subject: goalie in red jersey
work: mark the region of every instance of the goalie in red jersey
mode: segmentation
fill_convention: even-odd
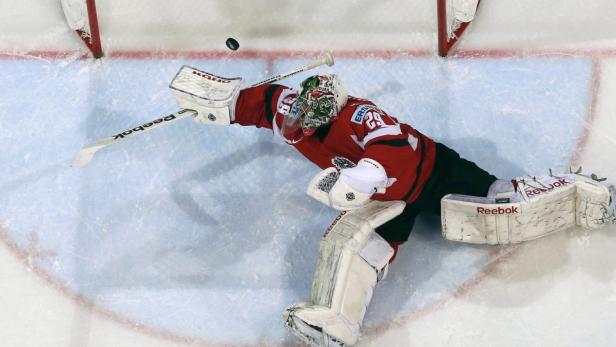
[[[401,215],[377,228],[377,233],[394,246],[407,240],[417,214],[424,210],[440,214],[440,199],[447,194],[457,193],[478,196],[486,196],[490,186],[497,178],[473,163],[461,158],[456,152],[424,135],[409,125],[399,122],[369,100],[348,96],[336,75],[317,75],[302,81],[299,92],[280,85],[271,84],[242,90],[236,103],[234,123],[273,129],[274,134],[293,146],[308,159],[324,170],[312,183],[308,193],[329,206],[341,210],[348,210],[362,206],[370,200],[386,201],[397,200],[404,201],[406,205]],[[332,188],[326,195],[314,184],[329,176],[337,176]]]
[[[211,98],[176,93],[180,107],[197,111],[196,121],[206,124],[235,124],[267,128],[322,169],[310,182],[307,191],[308,195],[331,207],[342,211],[326,232],[321,242],[319,259],[313,282],[311,302],[288,306],[284,313],[286,327],[303,341],[314,346],[344,346],[356,343],[360,335],[363,318],[376,284],[383,279],[399,245],[407,240],[418,213],[427,212],[442,216],[443,235],[446,239],[472,243],[505,244],[529,240],[576,225],[594,229],[615,221],[615,189],[595,175],[586,176],[576,172],[500,180],[446,146],[431,139],[409,125],[402,123],[368,100],[348,96],[335,74],[314,75],[302,82],[298,91],[277,84],[268,84],[239,90],[239,82],[200,72],[199,76],[206,77]]]

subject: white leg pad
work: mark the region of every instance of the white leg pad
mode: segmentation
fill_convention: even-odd
[[[597,229],[614,222],[613,207],[614,202],[611,201],[610,188],[613,190],[613,186],[607,186],[585,177],[585,179],[577,181],[578,192],[576,203],[576,224],[587,229]]]
[[[491,197],[485,198],[456,195],[446,195],[442,201],[442,231],[445,239],[480,244],[502,244],[517,243],[538,238],[577,225],[590,229],[599,228],[608,223],[613,223],[614,217],[610,213],[613,203],[610,199],[610,188],[592,178],[576,174],[566,174],[568,175],[521,178],[515,179],[518,185],[517,190],[508,203],[496,203],[497,199]]]
[[[406,205],[403,201],[378,202],[374,201],[361,208],[341,213],[327,231],[320,245],[320,256],[316,271],[312,289],[312,303],[293,305],[285,309],[286,326],[303,341],[312,345],[340,346],[353,345],[359,337],[365,311],[372,297],[374,287],[385,275],[394,250],[383,238],[374,232],[375,228],[400,214]]]

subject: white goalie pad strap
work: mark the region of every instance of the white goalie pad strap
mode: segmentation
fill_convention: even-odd
[[[188,66],[183,66],[172,81],[170,87],[180,108],[198,111],[195,119],[198,123],[217,125],[228,125],[235,119],[235,106],[242,82],[242,78],[234,78],[230,79],[213,75]]]
[[[516,179],[518,184],[517,197],[512,198],[513,203],[496,203],[497,199],[465,196],[461,195],[447,195],[442,200],[442,231],[445,239],[457,241],[485,244],[500,244],[517,243],[538,238],[577,225],[590,229],[598,228],[609,221],[609,206],[610,200],[608,188],[602,184],[582,175],[568,174],[567,175],[520,178]]]
[[[343,211],[356,209],[367,204],[374,193],[384,193],[387,187],[392,184],[395,180],[389,180],[382,166],[377,162],[371,159],[364,158],[360,160],[355,167],[343,169],[339,172],[336,168],[328,168],[318,173],[310,182],[307,189],[307,194],[312,197],[330,207]]]
[[[86,2],[85,0],[61,0],[62,7],[65,17],[70,28],[74,30],[86,30],[88,25],[88,16]]]
[[[383,238],[374,232],[375,228],[400,214],[405,207],[405,203],[401,201],[378,202],[374,201],[362,208],[341,213],[327,231],[320,245],[320,256],[312,287],[312,303],[308,305],[292,306],[287,310],[287,325],[293,333],[306,341],[314,340],[325,341],[339,345],[352,345],[357,341],[366,309],[372,297],[373,290],[377,282],[383,278],[394,250]]]

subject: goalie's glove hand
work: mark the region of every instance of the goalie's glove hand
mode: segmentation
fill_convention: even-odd
[[[373,194],[378,193],[384,193],[389,182],[384,169],[379,163],[371,159],[365,158],[360,160],[357,166],[340,170],[333,167],[328,168],[318,173],[310,182],[307,189],[307,194],[326,205],[339,210],[352,210],[364,206],[369,202]]]

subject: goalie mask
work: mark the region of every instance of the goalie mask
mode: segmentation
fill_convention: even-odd
[[[286,116],[283,126],[283,132],[288,134],[300,131],[305,135],[309,136],[313,134],[317,128],[330,123],[338,114],[347,102],[348,96],[346,91],[337,78],[336,74],[322,74],[312,76],[304,80],[300,85],[299,96],[292,106],[288,116]]]

